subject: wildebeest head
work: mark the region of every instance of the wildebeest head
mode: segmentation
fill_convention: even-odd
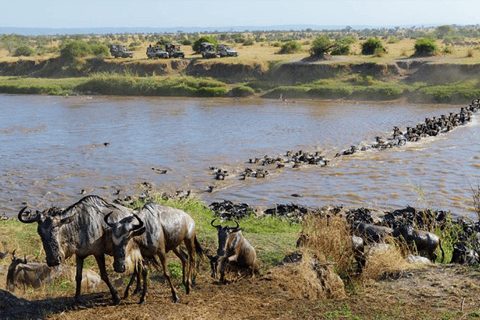
[[[42,212],[38,211],[32,216],[30,211],[25,212],[27,207],[25,207],[18,213],[18,219],[24,223],[29,223],[38,222],[37,231],[41,238],[45,250],[47,263],[49,267],[58,266],[64,259],[65,255],[60,244],[61,239],[59,239],[59,231],[62,226],[71,222],[74,220],[74,215],[66,217],[62,217],[62,213],[63,211],[57,208],[53,207]],[[24,216],[24,212],[31,217],[25,218]]]
[[[219,225],[215,225],[213,224],[216,219],[211,220],[211,225],[217,229],[218,235],[218,244],[217,255],[220,256],[224,256],[225,254],[225,250],[226,242],[228,237],[231,233],[239,231],[239,226],[238,222],[234,220],[235,224],[236,222],[236,227],[225,226]]]
[[[126,262],[127,254],[130,250],[131,243],[130,241],[133,237],[141,235],[145,232],[146,229],[143,222],[134,212],[132,216],[126,217],[115,223],[109,222],[109,217],[114,212],[111,212],[104,217],[105,222],[112,230],[112,237],[114,249],[114,270],[117,272],[122,273],[126,271]]]
[[[11,292],[13,292],[15,288],[15,281],[14,277],[16,268],[20,264],[27,264],[27,260],[25,256],[23,259],[19,258],[16,257],[15,253],[15,249],[12,253],[11,263],[8,268],[6,285],[6,289]]]

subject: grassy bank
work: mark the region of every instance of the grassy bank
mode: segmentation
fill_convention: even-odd
[[[197,78],[189,76],[164,76],[140,77],[131,75],[105,74],[101,74],[90,77],[54,79],[13,77],[0,77],[0,93],[19,94],[36,94],[59,95],[88,94],[142,96],[212,97],[241,97],[256,95],[266,98],[277,99],[281,96],[285,99],[342,99],[372,101],[387,101],[397,99],[406,99],[411,102],[424,103],[467,103],[471,100],[480,96],[480,83],[478,79],[461,81],[445,84],[429,84],[425,82],[406,83],[399,81],[384,81],[372,77],[352,76],[336,79],[325,79],[303,84],[288,86],[279,86],[269,81],[259,81],[245,82],[232,85],[210,78]]]

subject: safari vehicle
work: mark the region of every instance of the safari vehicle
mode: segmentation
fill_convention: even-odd
[[[165,59],[169,58],[169,53],[165,51],[160,47],[153,47],[150,45],[147,49],[147,55],[148,59],[166,58]]]
[[[110,53],[113,57],[118,58],[133,58],[133,54],[130,50],[129,52],[124,45],[116,44],[112,45],[110,45]]]
[[[217,49],[217,55],[219,55],[221,57],[234,57],[238,56],[238,52],[227,46],[223,44],[218,44]]]
[[[201,53],[203,58],[207,59],[212,58],[216,58],[217,56],[217,54],[215,50],[215,46],[213,43],[203,42],[200,45],[200,53]]]
[[[169,53],[169,57],[178,58],[178,57],[183,58],[185,57],[184,52],[181,51],[181,47],[180,44],[167,43],[166,45],[165,43],[165,50]]]

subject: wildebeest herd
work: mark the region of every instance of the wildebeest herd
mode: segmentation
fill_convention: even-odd
[[[152,203],[148,203],[138,211],[105,200],[97,196],[87,196],[65,209],[53,207],[44,211],[29,212],[25,206],[18,214],[18,219],[24,223],[37,223],[37,231],[41,239],[46,256],[46,263],[29,262],[27,258],[17,258],[15,250],[12,254],[12,262],[7,273],[7,290],[13,291],[15,287],[38,287],[44,283],[51,283],[54,278],[70,274],[65,261],[75,254],[76,264],[75,276],[76,286],[74,301],[79,302],[82,289],[97,287],[100,277],[109,288],[114,304],[120,304],[121,298],[107,276],[105,255],[114,256],[114,272],[123,273],[133,269],[132,277],[124,292],[124,299],[128,296],[129,288],[136,279],[138,289],[143,285],[139,303],[144,303],[147,292],[147,266],[151,264],[158,268],[162,267],[164,275],[170,285],[173,301],[178,302],[179,298],[166,266],[166,255],[171,250],[182,262],[182,282],[185,287],[186,295],[190,293],[199,269],[196,256],[209,258],[214,280],[220,274],[220,282],[225,282],[225,271],[228,266],[244,269],[252,277],[258,270],[258,262],[255,250],[243,235],[235,219],[250,215],[248,206],[234,206],[227,203],[216,203],[212,209],[230,207],[243,212],[241,217],[236,217],[225,209],[222,216],[236,222],[236,227],[222,225],[211,221],[211,226],[217,230],[218,238],[217,255],[208,255],[198,240],[195,222],[188,214],[180,210]],[[385,237],[397,237],[414,244],[417,250],[426,254],[432,262],[436,261],[435,249],[440,248],[443,262],[444,254],[440,239],[434,234],[426,231],[414,229],[413,225],[420,225],[418,216],[413,222],[408,216],[399,223],[394,214],[387,213],[382,226],[372,224],[371,216],[352,211],[346,214],[352,229],[353,250],[360,271],[365,262],[364,246],[382,242]],[[336,155],[347,155],[371,148],[382,150],[403,145],[407,142],[449,131],[454,127],[470,121],[472,114],[478,111],[480,100],[476,98],[469,106],[447,116],[428,118],[422,123],[414,127],[407,127],[405,132],[394,126],[392,137],[385,139],[377,136],[375,143],[370,146],[354,146]],[[330,161],[318,152],[309,153],[301,151],[287,152],[285,157],[276,158],[267,156],[261,159],[251,159],[249,163],[261,165],[277,164],[277,168],[290,166],[294,168],[302,164],[325,166]],[[478,254],[469,249],[467,242],[457,242],[452,261],[461,262],[478,261]],[[84,259],[91,255],[95,257],[101,276],[83,270]],[[269,174],[267,170],[247,168],[241,175],[242,180],[248,177],[262,178]],[[216,180],[223,180],[229,173],[224,170],[212,167]],[[280,205],[265,214],[276,214],[293,208]],[[301,214],[305,213],[302,207],[293,206]],[[0,259],[7,255],[8,251],[0,255]],[[300,237],[298,246],[303,245]],[[183,243],[186,252],[180,247]]]
[[[63,210],[55,207],[43,211],[29,212],[25,206],[18,214],[18,219],[24,223],[37,223],[37,231],[40,236],[46,256],[46,263],[31,263],[25,258],[17,258],[14,250],[7,277],[7,290],[13,291],[15,287],[30,286],[36,288],[45,283],[51,283],[55,277],[61,276],[67,272],[66,260],[75,254],[76,264],[75,282],[76,280],[75,302],[79,301],[82,288],[92,288],[98,284],[99,276],[95,282],[94,275],[83,270],[84,259],[93,254],[100,270],[100,276],[109,288],[115,306],[121,301],[116,289],[109,280],[106,268],[105,255],[113,256],[114,260],[113,267],[116,272],[123,273],[129,269],[133,269],[133,274],[124,294],[125,299],[128,295],[129,288],[136,278],[138,289],[143,284],[143,289],[139,303],[144,303],[147,291],[147,265],[152,264],[158,268],[161,263],[163,272],[171,287],[173,301],[178,302],[179,298],[166,266],[166,255],[170,250],[181,260],[185,290],[188,295],[194,282],[194,271],[198,272],[195,255],[201,258],[207,255],[197,239],[195,221],[186,213],[178,209],[152,203],[148,203],[138,211],[113,203],[108,202],[100,197],[91,195],[83,198],[74,204]],[[252,276],[258,267],[255,250],[242,235],[238,222],[235,228],[221,228],[212,222],[212,226],[218,229],[219,245],[216,256],[208,256],[212,264],[212,275],[216,278],[217,270],[221,276],[220,281],[224,283],[224,274],[226,266],[234,266],[248,269]],[[187,252],[185,253],[180,246],[183,242]]]

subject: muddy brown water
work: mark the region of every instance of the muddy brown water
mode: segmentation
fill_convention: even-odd
[[[461,106],[443,105],[415,105],[401,102],[387,103],[365,103],[314,101],[285,101],[254,99],[225,99],[137,98],[88,96],[68,97],[0,95],[0,214],[15,215],[25,204],[36,210],[53,205],[62,207],[70,205],[86,194],[96,194],[109,199],[122,195],[139,193],[135,186],[143,182],[154,183],[157,188],[171,192],[179,189],[190,190],[208,203],[225,199],[246,202],[254,206],[271,206],[277,203],[294,203],[315,206],[332,204],[353,207],[367,206],[380,209],[396,209],[407,205],[451,210],[455,216],[473,216],[471,187],[478,187],[480,164],[479,143],[480,127],[476,116],[472,122],[447,134],[381,152],[374,150],[333,159],[335,153],[361,142],[371,145],[376,135],[389,136],[395,124],[403,130],[408,125],[414,125],[429,117],[459,111]],[[320,151],[333,160],[328,167],[307,166],[297,169],[268,167],[271,173],[267,178],[240,180],[237,173],[252,165],[246,163],[250,158],[285,154],[287,150]],[[223,181],[215,180],[209,167],[222,167],[232,173]],[[215,186],[214,193],[207,192],[208,186]],[[168,171],[161,175],[157,169]]]

